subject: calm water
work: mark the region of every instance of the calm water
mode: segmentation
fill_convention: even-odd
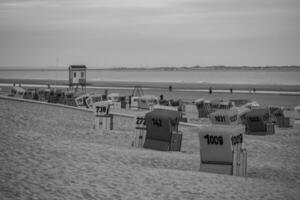
[[[88,70],[87,75],[87,80],[114,81],[124,81],[155,82],[184,82],[199,83],[204,82],[209,83],[213,83],[256,84],[273,84],[296,85],[300,85],[300,70],[290,71],[265,71],[259,70],[243,71],[239,70],[233,71],[121,71],[99,70]],[[42,70],[28,71],[23,70],[17,71],[12,71],[0,70],[0,78],[17,79],[37,79],[68,80],[68,71],[40,71]]]

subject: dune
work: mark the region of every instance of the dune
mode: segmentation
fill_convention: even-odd
[[[199,142],[196,128],[180,127],[183,133],[182,152],[165,152],[143,149],[136,149],[131,147],[131,142],[134,134],[131,128],[131,120],[127,118],[115,117],[114,131],[93,130],[93,113],[44,105],[0,99],[0,199],[6,200],[15,199],[298,199],[300,195],[300,165],[299,155],[300,151],[299,124],[291,129],[276,129],[276,134],[262,137],[252,136],[246,136],[244,145],[248,152],[248,177],[240,177],[200,172]]]

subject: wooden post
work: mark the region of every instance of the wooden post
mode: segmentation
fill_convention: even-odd
[[[100,117],[96,116],[95,117],[94,121],[95,119],[95,129],[98,130],[100,129],[99,122],[100,124]]]
[[[102,118],[102,130],[113,130],[113,115],[111,114],[108,115],[100,117]]]
[[[172,136],[171,140],[170,151],[180,151],[181,149],[182,136],[182,132],[179,131],[175,132],[172,131]]]

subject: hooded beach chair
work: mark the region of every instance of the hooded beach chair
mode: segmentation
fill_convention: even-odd
[[[170,110],[157,109],[147,113],[145,116],[146,126],[146,139],[143,147],[156,150],[167,151],[180,151],[181,147],[182,134],[178,130],[179,120],[181,116],[179,112]]]
[[[264,135],[275,134],[274,124],[271,122],[270,117],[270,113],[268,108],[255,108],[257,109],[253,109],[246,114],[246,134],[253,135]]]
[[[244,127],[235,125],[220,125],[212,124],[214,125],[204,127],[199,130],[200,150],[200,171],[215,173],[232,175],[241,176],[247,176],[247,151],[242,146],[244,139]]]

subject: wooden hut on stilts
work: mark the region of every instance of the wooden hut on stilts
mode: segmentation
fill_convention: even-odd
[[[70,65],[69,68],[69,87],[70,91],[74,91],[75,89],[75,93],[78,89],[78,87],[81,87],[82,91],[86,92],[86,71],[87,67],[84,65]]]

